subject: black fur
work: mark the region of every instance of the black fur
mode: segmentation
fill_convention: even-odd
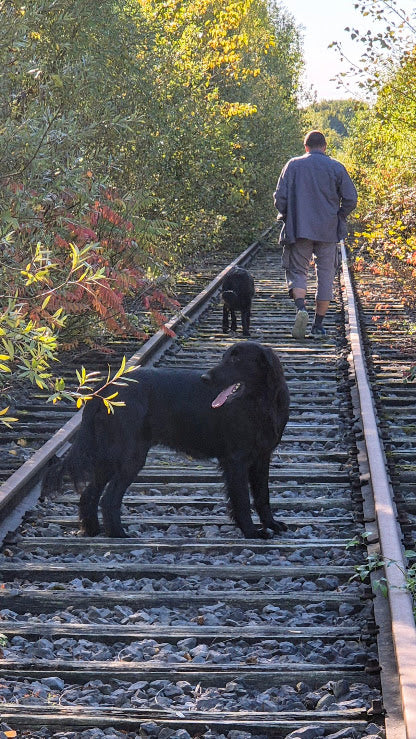
[[[100,502],[105,533],[112,538],[125,536],[120,517],[120,508],[125,491],[145,464],[147,453],[152,446],[161,444],[199,458],[217,458],[223,473],[233,518],[245,537],[270,537],[269,529],[278,533],[286,528],[284,524],[274,520],[270,506],[268,483],[270,456],[280,440],[288,419],[289,395],[280,361],[270,348],[251,341],[236,343],[226,351],[221,362],[202,375],[199,370],[139,368],[130,374],[136,381],[119,388],[119,399],[127,404],[109,415],[101,399],[93,398],[85,407],[81,424],[71,448],[65,457],[52,465],[44,480],[43,493],[59,488],[63,475],[68,473],[81,495],[79,505],[80,522],[83,533],[92,536],[99,534],[98,506]],[[254,526],[251,515],[249,487],[261,522],[260,528]],[[221,392],[233,386],[233,392],[228,395]],[[214,400],[219,407],[211,406]]]
[[[251,305],[255,290],[253,277],[245,269],[238,267],[234,267],[225,277],[222,284],[223,315],[222,324],[222,329],[225,334],[229,331],[229,316],[231,313],[231,331],[237,331],[236,311],[240,311],[241,315],[242,327],[244,336],[250,336],[250,330]]]

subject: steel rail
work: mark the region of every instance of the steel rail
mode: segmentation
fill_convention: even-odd
[[[19,520],[40,495],[40,486],[34,489],[39,476],[48,461],[66,445],[79,427],[82,417],[82,408],[68,421],[0,486],[0,542],[7,533],[8,527],[7,519],[20,507],[18,514]],[[128,359],[127,366],[143,364],[154,358],[158,351],[164,349],[172,340],[170,333],[175,331],[186,321],[194,321],[212,296],[220,287],[223,279],[229,271],[240,264],[244,264],[247,259],[255,254],[262,244],[275,228],[275,224],[264,231],[257,240],[250,245],[234,260],[225,268],[192,300],[171,319]],[[24,500],[27,495],[31,497],[26,506]],[[19,523],[13,518],[13,528]]]
[[[2,574],[5,580],[9,607],[17,612],[17,621],[2,622],[2,630],[10,636],[29,635],[33,645],[38,636],[62,637],[65,632],[110,644],[109,660],[105,655],[79,660],[71,649],[67,656],[57,653],[58,661],[54,656],[55,646],[46,659],[20,647],[2,660],[2,674],[11,681],[43,679],[46,675],[63,679],[67,685],[82,685],[86,680],[96,678],[105,682],[112,678],[126,680],[130,684],[145,673],[155,679],[185,680],[219,688],[226,687],[227,682],[240,676],[252,691],[305,681],[311,689],[324,689],[324,701],[330,697],[332,688],[322,684],[329,678],[332,684],[346,680],[348,687],[361,682],[371,690],[371,695],[379,695],[380,665],[375,652],[377,632],[370,588],[339,590],[340,580],[323,584],[311,593],[309,589],[292,591],[289,585],[284,585],[281,591],[251,585],[257,576],[256,561],[235,560],[230,556],[231,567],[213,559],[198,565],[199,573],[218,574],[217,565],[225,577],[234,573],[241,579],[241,566],[246,568],[245,577],[250,583],[249,588],[231,585],[229,593],[221,587],[211,590],[211,584],[185,590],[174,581],[175,590],[156,587],[153,594],[125,589],[113,582],[111,588],[77,589],[69,593],[71,608],[84,608],[84,602],[99,598],[97,605],[110,605],[139,598],[147,612],[150,604],[158,608],[167,601],[176,608],[175,602],[190,603],[190,616],[199,613],[199,603],[221,602],[254,603],[256,614],[266,596],[268,605],[274,608],[283,599],[289,613],[308,602],[307,608],[321,616],[323,612],[334,611],[336,627],[330,618],[323,627],[319,618],[312,617],[310,632],[301,617],[299,627],[270,626],[267,621],[247,627],[238,615],[225,626],[221,623],[205,626],[195,620],[188,633],[187,624],[175,626],[137,624],[125,625],[110,615],[108,624],[84,623],[84,615],[74,614],[81,622],[59,624],[49,617],[50,607],[45,608],[45,599],[55,602],[57,615],[63,609],[61,587],[52,593],[45,583],[57,579],[60,585],[69,578],[73,563],[67,568],[63,557],[48,556],[53,553],[84,552],[76,566],[78,575],[83,570],[100,584],[101,566],[108,550],[125,554],[134,544],[150,554],[150,564],[139,570],[139,574],[174,579],[184,565],[190,575],[194,566],[182,556],[195,551],[203,554],[210,551],[238,554],[248,547],[247,541],[235,540],[225,532],[209,532],[206,541],[196,538],[193,529],[188,540],[174,530],[158,538],[139,534],[132,539],[91,541],[75,537],[67,528],[72,525],[75,496],[71,495],[62,508],[58,499],[56,511],[49,511],[48,502],[40,504],[39,518],[29,518],[15,542],[11,536],[2,563]],[[262,283],[258,304],[267,309],[268,322],[257,335],[279,347],[285,360],[292,384],[294,421],[289,425],[288,443],[292,441],[293,459],[288,461],[284,450],[282,460],[277,460],[269,478],[283,493],[294,480],[300,494],[303,490],[308,504],[322,498],[314,493],[319,483],[326,497],[341,488],[357,515],[358,532],[363,519],[359,489],[359,467],[353,430],[354,407],[352,403],[347,370],[350,365],[345,358],[349,348],[342,331],[342,342],[305,343],[296,345],[287,336],[286,299],[271,307],[270,301],[276,294],[275,257],[273,253],[273,268],[269,274],[267,267],[255,268]],[[133,704],[119,710],[108,699],[89,710],[88,706],[47,706],[40,700],[36,706],[7,704],[2,714],[19,728],[45,726],[60,728],[102,726],[135,727],[143,720],[156,721],[166,727],[187,728],[193,733],[209,727],[216,730],[263,731],[269,736],[283,737],[295,728],[310,729],[318,722],[324,733],[354,728],[357,734],[368,730],[373,718],[376,725],[383,724],[384,702],[378,697],[371,702],[365,698],[358,707],[348,706],[312,711],[306,703],[283,711],[247,709],[242,702],[221,708],[205,712],[196,701],[191,714],[184,719],[172,708],[159,710],[153,706],[150,697],[137,711]],[[271,665],[260,657],[260,662],[240,662],[238,653],[227,655],[227,645],[218,650],[219,658],[202,664],[177,663],[168,656],[167,662],[141,660],[139,651],[133,661],[114,661],[111,650],[116,642],[127,643],[140,637],[171,641],[174,648],[179,639],[195,634],[197,642],[224,639],[225,629],[234,643],[243,635],[253,643],[261,642],[271,629],[274,638],[296,642],[299,661],[292,662],[290,657]],[[277,560],[269,556],[267,573],[280,572],[280,556],[285,566],[281,573],[288,577],[298,569],[303,581],[310,566],[330,575],[333,568],[324,563],[323,554],[334,547],[344,550],[352,537],[344,538],[348,532],[331,522],[344,521],[346,514],[331,518],[329,510],[326,518],[328,526],[304,536],[303,526],[311,520],[309,514],[296,519],[301,526],[299,535],[268,542],[249,542],[253,553],[276,550]],[[204,485],[219,481],[218,471],[208,464],[191,466],[185,472],[176,461],[169,462],[169,455],[162,453],[151,460],[145,474],[134,484],[135,490],[164,481],[171,486],[174,521],[182,524],[182,511],[177,505],[176,491],[183,496],[178,499],[192,505],[201,501],[199,489],[210,499]],[[206,362],[215,360],[229,340],[217,342],[218,316],[205,315],[206,306],[219,283],[194,311],[192,316],[203,315],[196,346],[192,330],[181,344],[179,352],[173,351],[164,356],[164,348],[170,347],[172,341],[162,330],[160,340],[152,349],[147,342],[143,349],[151,349],[151,363],[161,360],[164,366],[205,366]],[[359,660],[346,664],[345,659],[353,645],[349,646],[345,655],[338,651],[335,640],[350,638],[356,642],[355,630],[359,631]],[[290,553],[313,549],[314,557],[306,560],[301,569],[295,562],[293,572],[288,561]],[[315,435],[318,422],[326,445],[306,457],[302,444],[308,448]],[[349,576],[359,554],[351,551],[342,561],[340,575]],[[307,642],[316,636],[325,642],[328,656],[322,664],[319,648],[315,654]],[[214,517],[191,507],[191,523],[218,522]],[[205,296],[212,285],[244,258],[242,254],[221,273],[203,292]],[[54,520],[59,521],[56,537],[48,528],[36,527],[41,519],[43,525]],[[310,393],[311,367],[320,379],[320,387]],[[8,556],[14,556],[14,544],[22,562],[16,568]],[[142,348],[128,361],[144,363]],[[150,489],[145,501],[159,499],[158,490]],[[87,548],[92,548],[99,564],[90,563]],[[171,565],[155,555],[173,553]],[[160,520],[160,531],[164,530],[166,515],[162,508]],[[21,496],[36,479],[32,476],[29,483],[20,488]],[[61,437],[58,454],[68,446]],[[323,376],[331,378],[328,386],[324,386]],[[43,549],[37,564],[37,546]],[[337,602],[347,609],[345,614],[340,612]],[[351,451],[346,458],[345,450],[351,441]],[[135,506],[129,520],[137,519]],[[278,503],[287,508],[284,495]],[[328,428],[337,428],[337,433],[328,434]],[[31,614],[28,622],[24,621],[23,613]],[[342,499],[334,495],[334,507]],[[300,437],[298,428],[309,431]],[[333,447],[339,443],[340,450],[334,454]],[[392,643],[389,629],[384,636]],[[25,581],[30,570],[30,587]],[[186,489],[188,483],[194,485],[191,492]],[[398,739],[397,735],[387,735],[388,739]],[[245,646],[242,655],[251,653]],[[339,400],[334,398],[335,392],[340,393]],[[295,494],[291,502],[300,500]],[[184,311],[180,318],[188,319]],[[281,285],[280,271],[276,268]]]
[[[408,739],[416,739],[416,629],[411,597],[406,585],[406,564],[389,481],[387,474],[384,453],[378,430],[378,423],[364,361],[363,343],[356,309],[353,289],[349,271],[345,246],[342,244],[342,265],[349,319],[351,352],[356,376],[362,422],[370,472],[381,551],[387,585],[392,624],[392,631],[402,703],[403,715]]]

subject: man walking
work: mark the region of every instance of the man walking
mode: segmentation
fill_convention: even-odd
[[[305,155],[288,160],[282,171],[274,195],[274,202],[284,222],[279,241],[283,244],[283,262],[289,294],[294,300],[297,310],[292,336],[297,339],[304,339],[309,318],[305,304],[308,271],[311,259],[314,254],[317,282],[315,316],[310,335],[316,338],[324,337],[327,333],[322,323],[333,295],[333,284],[338,264],[338,243],[347,236],[346,218],[357,205],[357,191],[344,166],[326,154],[326,139],[320,131],[311,131],[304,138]]]

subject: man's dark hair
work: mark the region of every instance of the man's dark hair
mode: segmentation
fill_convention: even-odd
[[[326,141],[325,137],[321,132],[317,130],[313,130],[306,134],[304,141],[304,146],[307,146],[312,149],[317,148],[322,148],[326,147]]]

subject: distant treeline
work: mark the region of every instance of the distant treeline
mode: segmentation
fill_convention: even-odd
[[[357,268],[364,252],[385,272],[398,278],[404,284],[403,296],[413,304],[416,296],[416,161],[413,142],[416,129],[416,47],[411,45],[411,38],[416,36],[416,30],[408,20],[405,24],[400,15],[400,23],[388,26],[384,35],[380,34],[376,39],[366,36],[365,60],[371,59],[372,65],[362,89],[372,102],[364,103],[353,99],[324,101],[310,106],[305,111],[306,120],[311,127],[321,128],[328,135],[329,153],[341,159],[348,168],[357,186],[359,194],[358,207],[352,220],[354,236],[350,243],[356,248]],[[375,44],[375,40],[379,40],[387,52],[383,55],[370,54]],[[375,10],[383,11],[388,4],[379,0]],[[364,0],[362,10],[367,12],[371,3]],[[405,39],[401,34],[403,25],[406,32]]]

